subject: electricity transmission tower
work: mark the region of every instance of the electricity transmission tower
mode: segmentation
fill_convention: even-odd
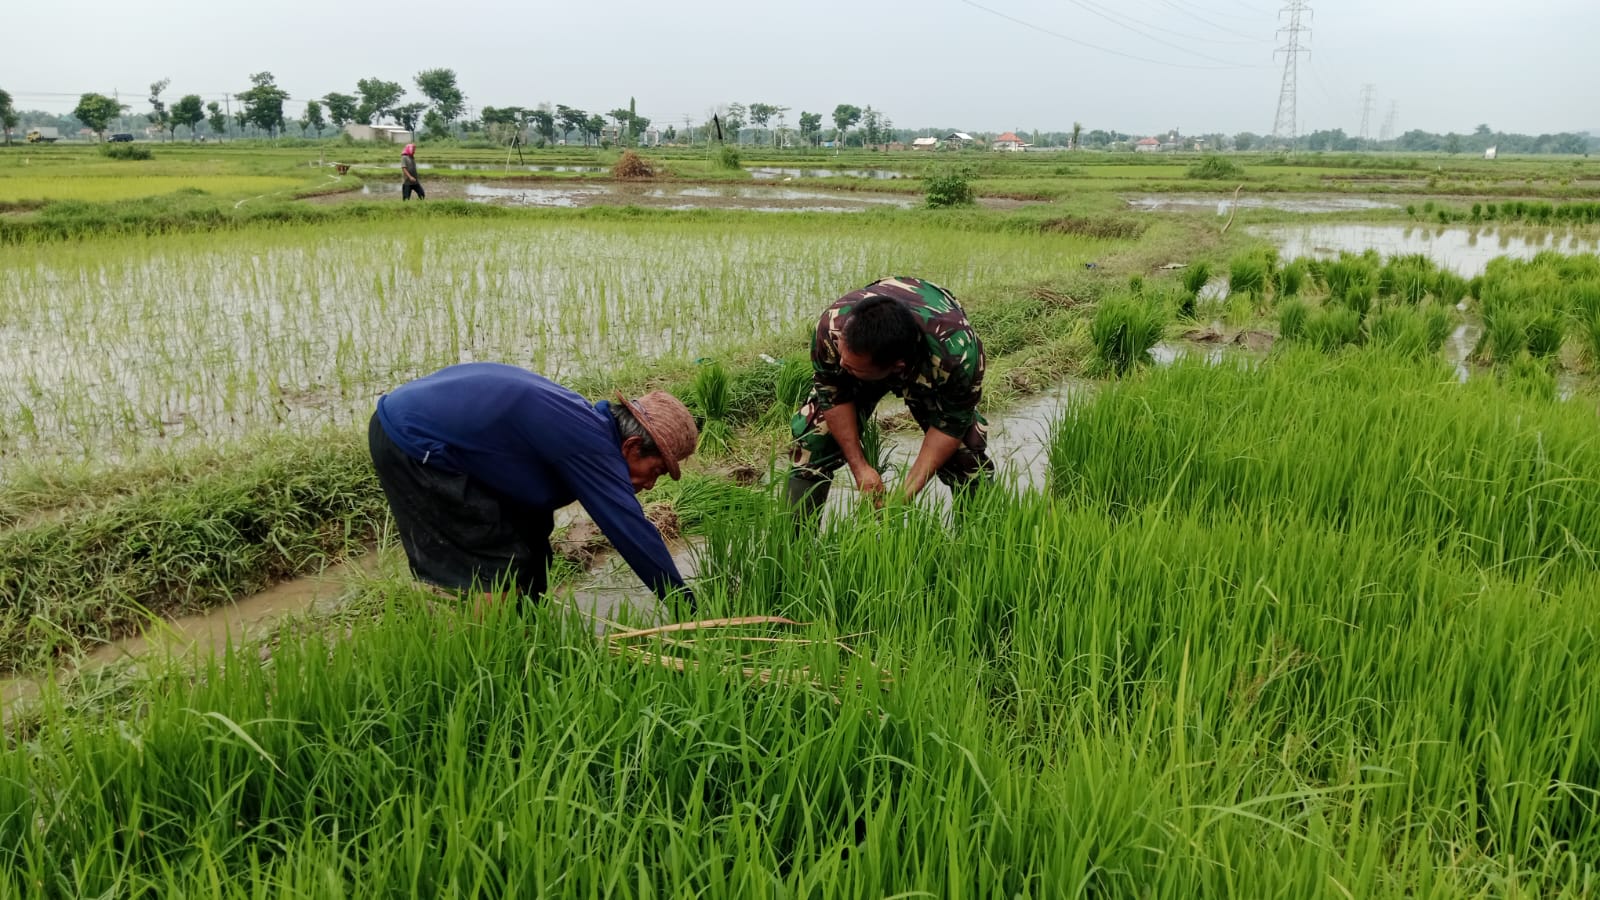
[[[1308,0],[1287,0],[1287,5],[1279,12],[1288,16],[1287,26],[1279,29],[1279,34],[1287,36],[1286,42],[1274,52],[1286,55],[1277,112],[1273,132],[1275,138],[1292,146],[1297,136],[1296,90],[1297,86],[1297,61],[1300,53],[1309,52],[1310,48],[1301,43],[1302,33],[1309,39],[1310,27],[1302,24],[1303,19],[1310,20],[1312,13]]]
[[[1375,84],[1367,83],[1362,86],[1362,115],[1359,136],[1364,144],[1370,136],[1369,128],[1375,100]]]
[[[1380,141],[1388,141],[1393,138],[1397,120],[1398,110],[1398,105],[1397,101],[1392,101],[1389,111],[1380,130]]]

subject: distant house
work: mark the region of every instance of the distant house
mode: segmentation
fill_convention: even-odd
[[[1147,137],[1138,141],[1135,146],[1135,152],[1158,152],[1161,148],[1161,142],[1155,138],[1151,137]]]
[[[1485,149],[1483,158],[1487,160],[1493,160],[1497,158],[1497,146],[1492,146]]]
[[[995,138],[991,145],[991,149],[999,151],[1011,151],[1015,152],[1022,151],[1028,146],[1026,142],[1013,132],[1008,131]]]
[[[367,125],[356,123],[349,123],[344,126],[345,133],[356,140],[362,140],[383,141],[400,144],[411,143],[414,139],[413,132],[397,125]]]
[[[911,146],[912,150],[936,150],[939,144],[939,139],[935,137],[918,137],[913,140]]]
[[[961,149],[975,142],[973,136],[967,133],[957,131],[949,134],[943,139],[945,144],[956,149]]]

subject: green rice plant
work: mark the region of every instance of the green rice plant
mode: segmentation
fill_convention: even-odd
[[[1136,297],[1143,297],[1145,284],[1143,275],[1135,273],[1129,276],[1128,283],[1128,287],[1129,293]]]
[[[1427,314],[1422,311],[1408,306],[1390,306],[1379,309],[1366,319],[1366,333],[1367,343],[1408,358],[1420,358],[1435,352],[1438,348],[1433,346]]]
[[[1310,313],[1310,307],[1306,302],[1298,298],[1291,298],[1279,304],[1278,311],[1279,333],[1282,340],[1291,342],[1301,340],[1305,335],[1306,324]]]
[[[1428,351],[1431,355],[1441,350],[1453,331],[1454,324],[1450,312],[1446,309],[1435,306],[1429,306],[1423,312],[1423,317]]]
[[[1332,353],[1348,345],[1359,343],[1362,335],[1362,318],[1355,310],[1338,306],[1319,309],[1307,314],[1303,328],[1304,341],[1326,353]]]
[[[696,409],[702,418],[699,445],[701,451],[713,456],[724,454],[730,449],[732,432],[727,420],[729,409],[731,380],[728,371],[721,363],[713,361],[702,365],[696,373],[693,393]]]
[[[1579,281],[1571,285],[1568,303],[1573,319],[1574,329],[1587,355],[1591,369],[1600,368],[1600,279]]]
[[[1557,381],[1552,367],[1547,360],[1529,352],[1523,352],[1512,358],[1508,364],[1497,366],[1496,375],[1511,391],[1534,400],[1553,401],[1557,394]]]
[[[1483,310],[1483,334],[1473,354],[1480,362],[1493,363],[1509,362],[1525,351],[1528,345],[1527,316],[1520,310],[1504,304],[1486,304]]]
[[[1554,309],[1546,308],[1525,316],[1523,321],[1526,337],[1526,348],[1532,357],[1539,360],[1548,359],[1558,353],[1565,338],[1567,318]]]
[[[1204,180],[1237,179],[1244,175],[1244,168],[1234,161],[1217,153],[1208,153],[1200,161],[1189,167],[1186,174],[1188,178]]]
[[[1469,285],[1468,281],[1455,273],[1445,269],[1441,269],[1437,272],[1430,292],[1442,303],[1449,306],[1455,306],[1464,300],[1469,292]]]
[[[1330,295],[1336,302],[1343,302],[1352,290],[1360,285],[1376,285],[1377,271],[1363,258],[1344,254],[1338,259],[1327,262],[1325,270],[1325,282]]]
[[[1378,288],[1374,282],[1363,281],[1350,284],[1342,294],[1341,301],[1344,308],[1355,314],[1358,320],[1364,319],[1371,310],[1376,300]]]
[[[1235,257],[1230,261],[1229,288],[1230,294],[1247,294],[1261,297],[1266,293],[1272,272],[1270,262],[1258,253],[1250,253]]]
[[[1427,256],[1417,255],[1394,257],[1382,270],[1380,296],[1392,296],[1413,306],[1420,305],[1438,280],[1438,272]]]
[[[1184,270],[1182,276],[1182,284],[1185,291],[1197,297],[1209,282],[1211,274],[1211,268],[1208,262],[1201,260],[1189,264]]]
[[[1294,297],[1299,295],[1303,284],[1307,276],[1307,272],[1303,261],[1295,259],[1281,269],[1278,276],[1278,296],[1283,297]]]
[[[1165,322],[1165,315],[1156,305],[1137,297],[1115,297],[1101,303],[1091,323],[1091,336],[1096,352],[1096,365],[1104,371],[1119,376],[1149,361],[1149,351],[1160,338]]]

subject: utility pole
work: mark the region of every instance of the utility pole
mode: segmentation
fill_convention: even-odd
[[[1392,101],[1389,111],[1383,124],[1380,130],[1380,141],[1386,142],[1393,138],[1397,122],[1398,108],[1398,101]]]
[[[1274,53],[1284,53],[1285,60],[1277,112],[1273,132],[1275,138],[1288,144],[1292,147],[1297,136],[1297,114],[1296,101],[1298,56],[1302,53],[1310,53],[1310,48],[1301,43],[1302,32],[1309,38],[1310,27],[1302,24],[1303,19],[1310,19],[1312,14],[1308,0],[1287,0],[1287,5],[1279,12],[1288,16],[1287,25],[1278,30],[1279,35],[1286,35],[1286,41]]]
[[[1370,136],[1369,128],[1375,100],[1375,84],[1367,83],[1362,86],[1362,105],[1363,109],[1359,136],[1364,144]]]

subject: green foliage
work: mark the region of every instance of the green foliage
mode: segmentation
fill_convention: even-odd
[[[1293,297],[1298,295],[1307,277],[1307,271],[1303,261],[1295,260],[1286,265],[1279,271],[1277,281],[1277,291],[1279,297]]]
[[[1211,269],[1209,263],[1203,260],[1191,263],[1183,270],[1182,283],[1185,290],[1196,297],[1205,287],[1208,283],[1211,275]]]
[[[1316,310],[1308,314],[1304,324],[1303,335],[1305,342],[1326,353],[1332,353],[1346,346],[1360,342],[1362,335],[1362,316],[1355,310],[1348,307],[1332,306]]]
[[[1265,295],[1273,273],[1271,259],[1253,252],[1236,257],[1230,262],[1229,293],[1249,295],[1260,297]]]
[[[1380,308],[1366,320],[1367,343],[1409,358],[1422,358],[1438,350],[1432,344],[1432,336],[1427,315],[1423,311],[1410,307],[1403,306]]]
[[[716,167],[723,170],[735,171],[741,169],[742,165],[739,153],[733,146],[725,143],[718,145],[713,160]]]
[[[129,142],[104,144],[99,149],[100,155],[111,159],[129,161],[141,161],[153,159],[155,154],[149,147],[141,144]]]
[[[127,106],[101,94],[91,92],[82,94],[79,101],[72,114],[88,128],[103,135],[111,121],[127,109]]]
[[[1291,342],[1300,340],[1305,336],[1306,324],[1311,310],[1306,302],[1297,298],[1291,298],[1278,304],[1279,328],[1280,338]]]
[[[1186,174],[1190,179],[1212,180],[1241,178],[1244,173],[1243,167],[1231,160],[1219,154],[1208,153],[1197,163],[1189,167]]]
[[[1091,338],[1095,348],[1097,366],[1110,374],[1121,375],[1149,361],[1149,350],[1159,341],[1165,322],[1165,315],[1158,305],[1139,297],[1115,297],[1101,302],[1091,323]]]
[[[940,208],[969,206],[975,203],[976,195],[971,183],[974,173],[970,167],[962,166],[946,166],[924,176],[924,204],[929,208]]]

